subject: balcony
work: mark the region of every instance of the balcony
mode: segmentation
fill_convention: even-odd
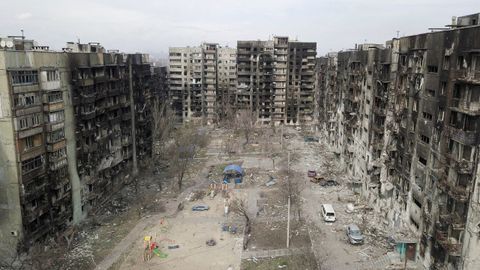
[[[47,144],[47,151],[50,152],[54,152],[60,149],[65,147],[66,145],[66,141],[64,138],[60,140],[53,143],[51,143]]]
[[[43,201],[37,203],[39,203],[39,205],[32,207],[33,206],[25,207],[25,211],[23,214],[24,218],[28,221],[31,222],[48,211],[47,203]]]
[[[61,85],[60,84],[60,80],[54,81],[47,81],[46,78],[44,80],[43,77],[40,83],[40,88],[45,91],[52,91],[60,89]]]
[[[462,99],[452,99],[452,104],[451,109],[460,112],[470,115],[480,115],[480,103],[478,102],[472,102]]]
[[[92,119],[96,117],[96,111],[95,109],[91,111],[87,111],[81,112],[81,119],[84,120],[88,120]]]
[[[456,185],[450,185],[448,191],[449,196],[457,201],[461,202],[465,202],[468,200],[469,196],[469,189],[465,187],[463,187]]]
[[[44,111],[51,112],[60,110],[64,109],[64,105],[63,101],[59,101],[55,103],[45,104],[44,103],[43,109]]]
[[[49,160],[49,167],[50,171],[56,171],[66,166],[67,166],[68,162],[66,158],[66,154],[65,156],[59,157],[54,160],[55,161]]]
[[[462,245],[455,238],[449,237],[447,232],[439,230],[437,230],[436,235],[436,239],[439,244],[448,252],[450,256],[460,256],[461,254],[461,249]]]
[[[472,68],[468,69],[462,69],[457,71],[457,81],[460,82],[467,84],[480,84],[480,71],[473,70]]]
[[[94,80],[91,78],[84,78],[76,80],[78,86],[84,87],[88,86],[92,86],[94,84]]]
[[[46,132],[50,132],[63,128],[65,124],[63,123],[65,122],[58,122],[54,123],[46,123],[45,126],[45,130]]]
[[[96,76],[94,79],[94,82],[97,83],[102,83],[107,81],[107,77],[104,75],[99,75],[100,76]]]
[[[107,90],[108,96],[115,96],[121,94],[121,90],[120,92],[119,88],[111,88]]]

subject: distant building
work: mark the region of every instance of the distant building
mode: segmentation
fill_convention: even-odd
[[[289,41],[288,37],[274,37],[274,40],[262,41],[237,41],[237,48],[238,52],[237,61],[238,86],[236,103],[238,109],[247,108],[255,112],[260,123],[269,124],[292,124],[313,123],[316,103],[314,89],[315,82],[316,42],[305,42]]]
[[[212,123],[218,120],[218,114],[229,101],[230,97],[229,91],[231,91],[235,81],[235,61],[235,50],[227,47],[221,47],[217,44],[213,43],[205,43],[197,47],[178,47],[169,49],[169,80],[172,103],[174,108],[181,119],[185,121],[195,120],[196,121],[207,121],[204,123]]]

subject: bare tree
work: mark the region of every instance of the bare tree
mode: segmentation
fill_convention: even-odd
[[[248,245],[249,237],[251,230],[251,222],[249,214],[248,215],[247,205],[245,201],[237,198],[232,200],[231,200],[229,204],[229,208],[231,211],[239,216],[243,217],[245,220],[245,225],[244,236],[245,238],[243,246],[244,251],[246,249]]]
[[[223,140],[222,145],[222,149],[224,153],[224,154],[228,155],[229,158],[231,158],[233,154],[235,154],[237,147],[237,143],[236,145],[237,140],[235,138],[233,134],[232,134],[227,137],[227,138]]]
[[[176,115],[167,102],[160,103],[159,101],[155,101],[153,109],[153,126],[152,135],[153,141],[154,153],[157,158],[164,158],[165,149],[168,138],[172,131],[174,127],[176,120]]]
[[[241,132],[244,136],[245,137],[245,141],[244,146],[248,144],[250,141],[251,135],[254,130],[255,126],[256,119],[255,115],[252,111],[248,110],[241,110],[237,113],[236,122],[236,126]]]
[[[207,145],[207,132],[194,126],[189,126],[187,125],[175,133],[175,139],[174,143],[170,148],[169,154],[170,160],[170,170],[171,174],[175,175],[177,179],[177,187],[180,191],[183,185],[183,181],[189,167],[192,163],[199,149]]]

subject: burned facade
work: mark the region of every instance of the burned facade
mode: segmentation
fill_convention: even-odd
[[[315,85],[316,42],[302,42],[292,41],[285,37],[274,37],[273,40],[263,41],[237,41],[237,68],[238,84],[236,96],[236,108],[251,110],[256,114],[258,122],[266,124],[294,124],[313,123],[316,106],[314,89]]]
[[[236,50],[228,47],[222,47],[214,43],[205,43],[197,47],[173,47],[169,49],[169,85],[170,95],[174,109],[178,117],[185,121],[204,121],[209,124],[218,120],[218,116],[225,107],[230,101],[231,97],[230,93],[233,89],[235,82]]]
[[[312,124],[316,119],[315,85],[316,43],[292,41],[285,37],[276,37],[267,41],[237,41],[237,48],[222,47],[212,43],[205,43],[198,47],[169,48],[169,73],[170,97],[178,116],[185,120],[201,119],[209,123],[217,121],[229,111],[247,109],[254,113],[259,123],[268,124]]]
[[[361,194],[374,208],[380,221],[387,222],[394,233],[407,229],[416,243],[418,261],[426,269],[476,269],[480,268],[479,251],[480,214],[478,185],[479,147],[480,124],[478,110],[480,79],[480,28],[475,20],[477,14],[459,18],[451,25],[451,29],[393,39],[384,46],[369,44],[358,46],[355,50],[339,52],[336,60],[330,56],[322,60],[321,71],[317,70],[322,96],[327,97],[322,109],[325,116],[323,126],[328,141],[346,166],[351,179],[351,186]],[[327,76],[329,70],[335,70],[334,78]]]
[[[146,159],[151,153],[151,114],[150,110],[154,89],[151,83],[152,73],[146,55],[128,55],[115,52],[107,52],[98,44],[86,44],[68,43],[64,52],[54,52],[43,46],[35,46],[32,40],[6,38],[14,45],[0,50],[0,84],[1,98],[0,121],[2,136],[0,147],[0,221],[1,257],[11,255],[19,244],[26,242],[26,246],[53,232],[61,231],[71,224],[77,223],[94,211],[95,207],[105,201],[128,180],[131,169],[136,159]]]

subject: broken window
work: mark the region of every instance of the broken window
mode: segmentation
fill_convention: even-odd
[[[38,83],[38,72],[35,70],[27,70],[23,71],[10,71],[12,83],[13,85],[30,84]]]
[[[429,137],[424,135],[420,135],[420,138],[424,143],[429,144],[430,140],[430,138]]]
[[[424,111],[423,114],[423,118],[430,121],[433,119],[433,115],[429,113]]]
[[[428,67],[427,65],[427,71],[430,73],[437,73],[438,71],[438,66],[433,65],[429,65]]]
[[[47,100],[50,103],[58,102],[63,100],[62,93],[61,91],[56,91],[48,93]]]
[[[435,93],[436,91],[432,89],[426,89],[426,93],[428,95],[426,96],[435,97]]]
[[[43,164],[43,159],[44,161],[43,155],[41,155],[24,161],[22,161],[22,174],[25,174],[34,170],[42,166]]]
[[[450,66],[450,56],[446,55],[444,57],[443,68],[444,70],[448,70]]]
[[[420,156],[419,157],[419,162],[425,166],[427,165],[427,160],[424,158]]]
[[[29,136],[24,139],[24,150],[27,150],[34,147],[34,136]]]
[[[49,70],[51,71],[47,71],[47,81],[59,81],[59,76],[58,72],[54,70]]]

